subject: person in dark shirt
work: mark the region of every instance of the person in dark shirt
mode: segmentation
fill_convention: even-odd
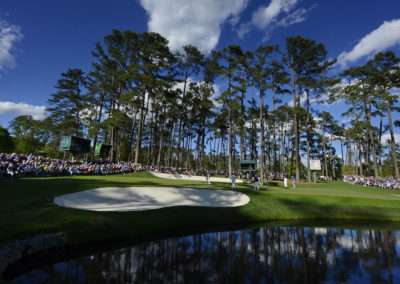
[[[259,190],[259,178],[257,174],[254,176],[254,190]]]

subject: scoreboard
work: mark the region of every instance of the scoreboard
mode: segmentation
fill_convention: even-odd
[[[63,151],[68,151],[74,153],[87,153],[91,150],[90,149],[91,140],[71,135],[67,136],[63,136],[60,143],[60,150]]]

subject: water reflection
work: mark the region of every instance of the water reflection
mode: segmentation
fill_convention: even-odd
[[[31,283],[337,283],[395,283],[400,281],[400,267],[399,256],[400,232],[365,230],[352,230],[296,227],[266,227],[239,231],[208,233],[145,243],[112,251],[92,255],[40,268],[20,276],[14,282]]]

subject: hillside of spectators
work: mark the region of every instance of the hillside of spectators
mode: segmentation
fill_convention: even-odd
[[[222,176],[229,177],[229,175],[227,171],[221,170],[210,170],[202,169],[196,170],[188,168],[182,168],[166,167],[162,167],[158,170],[156,166],[145,166],[146,170],[150,170],[155,171],[162,173],[175,174],[185,175],[206,176],[207,174],[211,176],[215,176],[217,175]],[[236,171],[237,172],[232,172],[237,176],[241,176],[241,173]]]
[[[0,153],[0,178],[11,177],[49,177],[75,175],[106,175],[127,173],[142,170],[142,166],[141,165],[128,162],[118,162],[114,163],[108,162],[99,162],[71,161],[47,158],[30,154],[12,154]]]
[[[343,177],[343,181],[350,184],[364,186],[380,188],[393,189],[400,189],[400,185],[399,180],[393,177],[389,178],[381,178],[369,177],[353,175],[346,175]]]
[[[205,176],[208,174],[211,176],[220,175],[228,177],[228,172],[221,170],[197,170],[186,168],[160,167],[159,170],[156,166],[135,164],[130,162],[116,162],[80,161],[71,161],[60,159],[54,159],[41,156],[37,156],[30,154],[0,153],[0,178],[13,177],[49,177],[75,175],[105,175],[127,173],[146,170],[155,171],[166,173],[186,175],[194,175]],[[241,172],[235,172],[235,176],[240,176]]]

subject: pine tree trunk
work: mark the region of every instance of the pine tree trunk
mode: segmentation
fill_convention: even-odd
[[[290,172],[291,170],[291,166],[294,162],[295,160],[295,156],[296,150],[295,152],[295,147],[292,146],[295,144],[295,136],[293,132],[291,139],[292,140],[291,143],[290,149],[291,149],[290,153],[291,151],[290,163],[288,164],[288,168]],[[288,148],[289,146],[289,140],[288,142]],[[288,161],[289,161],[289,157],[288,156]],[[289,156],[289,152],[288,150],[288,154]],[[292,174],[293,176],[293,173]]]
[[[266,135],[268,159],[268,175],[270,175],[271,174],[273,170],[272,171],[273,161],[272,163],[273,155],[271,139],[271,130],[270,132],[267,124],[266,131]],[[267,174],[264,176],[267,177]]]
[[[222,140],[221,144],[222,143],[223,156],[224,168],[225,172],[227,170],[226,155],[226,148],[225,135],[223,135]]]
[[[251,155],[251,160],[255,160],[255,139],[256,141],[255,134],[255,126],[253,114],[251,116],[252,125],[251,130],[250,144],[251,142],[251,152],[250,157]],[[255,106],[254,89],[254,83],[253,81],[252,88],[252,108],[256,107]]]
[[[276,127],[275,108],[275,89],[273,86],[272,91],[272,107],[273,125],[273,164],[274,180],[276,180],[277,170],[277,152],[276,133]]]
[[[196,162],[196,171],[198,171],[200,166],[200,157],[201,159],[200,151],[201,137],[200,132],[197,133],[196,146],[196,150],[197,156],[195,160]]]
[[[75,121],[75,135],[78,136],[79,136],[79,116],[80,112],[79,110],[79,106],[80,105],[76,104],[76,108],[77,112],[76,110]],[[77,97],[80,97],[80,93],[78,90]]]
[[[204,123],[203,128],[201,144],[201,156],[200,165],[201,169],[204,169],[204,164],[205,148],[205,144],[206,128]]]
[[[367,107],[367,117],[369,125],[369,129],[368,129],[371,148],[373,159],[374,170],[374,174],[375,178],[378,178],[379,174],[378,169],[377,159],[376,154],[374,137],[372,128],[371,119],[371,102],[369,105],[369,110]],[[369,155],[368,157],[368,163],[369,161]]]
[[[342,138],[338,139],[340,140],[341,150],[342,164],[345,165],[344,155],[343,148],[343,143]]]
[[[355,170],[355,174],[358,175],[362,175],[362,172],[360,168],[359,159],[359,146],[357,141],[355,141],[354,144],[354,154]]]
[[[186,159],[186,153],[185,149],[186,149],[185,143],[189,138],[184,136],[182,133],[182,145],[181,150],[182,154],[180,158],[178,159],[178,163],[179,167],[184,167],[184,163],[182,162],[181,164],[181,157],[183,161]]]
[[[162,124],[159,133],[160,133],[159,142],[158,152],[157,163],[157,167],[159,171],[160,169],[161,156],[162,148],[163,137],[164,131],[165,119],[162,119]],[[165,117],[166,108],[165,104],[165,100],[163,103],[163,116],[161,117]]]
[[[284,167],[284,156],[285,142],[285,138],[284,133],[283,126],[281,126],[281,134],[280,132],[281,139],[280,137],[281,147],[280,168],[280,172],[283,173],[285,172]]]
[[[328,168],[326,156],[326,149],[325,132],[325,128],[323,125],[322,130],[322,136],[323,150],[324,164],[325,172],[325,176],[328,176]]]
[[[368,136],[366,138],[366,144],[364,149],[365,149],[364,153],[364,157],[366,165],[366,175],[369,176],[370,164],[370,146],[372,141],[370,140],[369,131],[368,132]]]
[[[139,121],[138,130],[136,146],[135,155],[135,161],[133,162],[138,163],[139,161],[139,156],[141,147],[142,139],[143,121],[144,113],[145,95],[143,94],[140,108],[139,117]]]
[[[215,162],[216,150],[217,140],[216,136],[213,135],[213,133],[210,133],[210,157],[209,161],[210,165],[210,169],[215,169]]]
[[[138,108],[137,110],[136,108],[135,112],[131,127],[130,135],[129,146],[129,151],[128,160],[131,161],[131,157],[132,151],[133,141],[134,131],[136,124]]]
[[[387,104],[387,109],[389,124],[390,133],[391,137],[391,143],[393,154],[394,163],[396,178],[400,178],[398,165],[396,148],[396,144],[394,136],[393,124],[392,120],[391,109],[389,98],[388,97]]]
[[[99,112],[97,119],[96,118],[97,122],[95,136],[94,135],[93,149],[91,157],[91,160],[94,160],[95,153],[95,149],[97,144],[99,129],[98,131],[100,125],[102,113],[104,102],[104,96],[105,95],[101,96],[101,100]]]
[[[177,148],[176,153],[176,165],[177,169],[180,165],[179,166],[180,154],[180,148],[182,136],[182,128],[184,128],[183,124],[182,119],[179,121],[178,134]]]
[[[359,173],[358,155],[357,142],[358,141],[354,141],[354,159],[355,171],[355,175],[358,175]]]
[[[228,116],[229,114],[229,126],[228,149],[229,153],[227,154],[229,155],[228,160],[228,171],[230,177],[232,173],[232,150],[233,146],[232,139],[233,134],[232,127],[233,126],[232,123],[231,111],[231,107],[229,107]]]
[[[382,174],[382,144],[381,140],[383,132],[383,119],[384,115],[382,110],[380,120],[379,137],[378,152],[379,158],[379,171],[380,177]]]
[[[111,127],[110,140],[111,148],[110,155],[110,159],[113,163],[115,160],[116,146],[114,143],[115,130],[115,126],[114,125]],[[112,113],[115,109],[115,104],[114,97],[113,95],[112,99],[110,111],[110,118],[112,114]]]
[[[149,125],[150,130],[149,133],[150,134],[149,141],[149,145],[147,150],[148,154],[148,164],[154,165],[153,155],[154,149],[154,145],[155,141],[153,141],[154,137],[154,111],[152,111]]]
[[[331,169],[333,177],[334,178],[336,178],[336,174],[332,160],[332,155],[330,151],[330,159]],[[333,148],[333,144],[332,133],[331,135],[331,144]]]
[[[172,142],[175,132],[174,122],[172,119],[172,122],[170,132],[168,148],[167,155],[167,163],[168,167],[171,167],[172,155]]]
[[[179,123],[179,132],[178,137],[176,161],[176,166],[177,168],[180,167],[181,148],[182,136],[183,132],[185,128],[185,123],[183,120],[183,115]],[[182,101],[181,103],[183,107],[185,102],[186,91],[188,76],[188,71],[189,73],[188,67],[186,67],[185,72],[184,84],[183,88]]]
[[[307,161],[307,168],[308,178],[308,182],[311,182],[311,178],[310,161],[310,121],[309,117],[310,113],[310,104],[309,95],[309,91],[307,88],[306,93],[306,97],[307,95],[306,101],[306,105],[307,119],[306,124],[307,122],[307,128],[306,139],[307,137],[306,143]]]
[[[233,145],[232,141],[233,135],[233,121],[232,114],[231,95],[231,87],[232,89],[231,82],[231,78],[229,78],[228,87],[229,96],[228,101],[228,109],[229,129],[229,141],[228,145],[229,149],[228,148],[229,153],[228,164],[228,168],[229,178],[232,174],[232,155]]]
[[[186,149],[185,153],[186,152],[188,156],[186,159],[186,168],[191,168],[190,165],[192,153],[191,152],[192,147],[191,149],[190,145],[192,144],[192,137],[190,136],[185,140],[187,140],[187,144],[185,148]]]
[[[265,148],[264,133],[264,129],[263,102],[263,91],[264,90],[260,89],[260,111],[259,115],[260,129],[260,154],[261,152],[260,161],[260,179],[263,180],[264,178],[265,164]]]
[[[159,144],[158,150],[157,165],[158,170],[160,170],[161,153],[162,151],[163,134],[164,130],[164,121],[163,121],[160,133]]]
[[[297,109],[297,100],[296,89],[296,85],[295,80],[296,82],[295,74],[293,68],[291,68],[292,88],[293,98],[294,122],[295,142],[295,150],[296,176],[296,181],[299,182],[300,180],[300,168],[299,149],[299,130],[298,126]],[[293,63],[292,61],[292,65],[294,65]]]
[[[374,170],[375,178],[378,178],[379,174],[378,170],[377,159],[376,155],[374,139],[373,134],[373,132],[371,128],[369,131],[369,134],[371,142],[372,154],[373,158]]]
[[[362,158],[362,154],[361,145],[359,145],[359,165],[360,175],[363,175],[363,169]]]
[[[240,160],[243,160],[244,154],[244,145],[245,127],[245,114],[244,97],[245,93],[243,92],[241,92],[241,121],[242,121],[240,133]]]
[[[218,167],[218,160],[220,147],[221,143],[221,139],[217,139],[217,136],[215,139],[216,143],[217,141],[217,146],[215,154],[214,166],[216,170]]]

